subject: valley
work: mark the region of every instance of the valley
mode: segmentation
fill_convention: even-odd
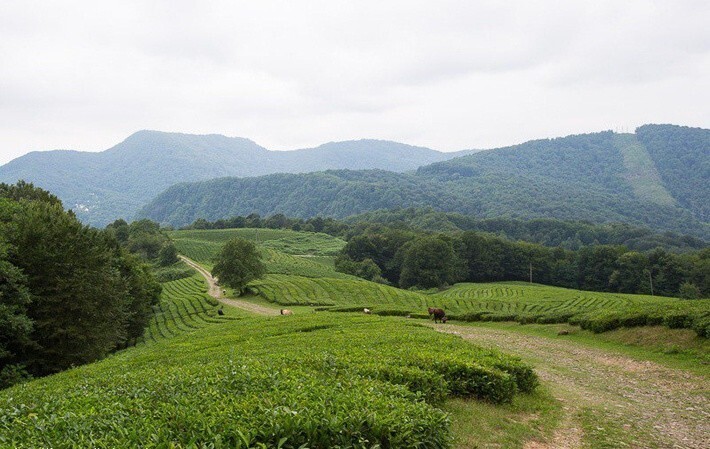
[[[512,315],[491,317],[517,310],[532,318],[537,307],[554,311],[627,308],[653,299],[635,295],[608,295],[517,283],[460,284],[442,292],[406,291],[334,272],[331,253],[346,242],[324,234],[275,230],[238,229],[232,230],[170,232],[184,263],[196,270],[192,276],[163,283],[163,292],[145,334],[138,344],[101,361],[0,392],[0,447],[67,446],[133,446],[153,440],[157,447],[261,447],[296,447],[308,441],[310,447],[370,447],[377,440],[382,446],[547,448],[666,447],[702,448],[708,431],[708,342],[689,331],[658,328],[658,333],[689,348],[659,353],[659,342],[633,346],[628,337],[615,342],[568,324],[511,324]],[[217,286],[207,270],[221,243],[236,235],[258,241],[268,267],[266,277],[251,284],[253,294],[237,298],[232,290]],[[427,322],[426,305],[444,306],[453,319],[445,325]],[[484,323],[465,323],[455,317],[473,311],[489,311],[492,315]],[[277,316],[286,305],[296,316]],[[545,323],[545,314],[523,322]],[[680,300],[655,297],[666,305]],[[361,313],[364,306],[373,308],[373,316]],[[697,302],[709,314],[707,299]],[[679,332],[690,332],[693,336],[683,341]]]

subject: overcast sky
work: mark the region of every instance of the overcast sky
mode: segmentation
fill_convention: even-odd
[[[445,151],[502,146],[532,139],[612,129],[632,129],[643,123],[670,123],[710,128],[710,3],[706,1],[426,1],[119,1],[0,1],[0,164],[31,150],[63,149],[104,150],[142,129],[248,137],[267,148],[283,150],[314,146],[328,141],[367,138],[389,139]]]

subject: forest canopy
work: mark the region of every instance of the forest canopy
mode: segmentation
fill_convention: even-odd
[[[142,335],[152,310],[151,306],[157,303],[161,288],[141,260],[124,249],[111,232],[88,227],[79,222],[72,212],[66,212],[57,198],[33,185],[21,182],[15,185],[0,184],[0,324],[0,387],[15,383],[26,377],[46,375],[98,359]]]

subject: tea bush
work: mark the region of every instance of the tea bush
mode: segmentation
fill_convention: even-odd
[[[529,389],[519,380],[534,375],[529,367],[515,358],[491,350],[478,348],[454,336],[442,334],[402,319],[348,314],[309,314],[304,316],[255,318],[232,321],[124,351],[105,360],[22,385],[0,392],[0,447],[202,447],[229,448],[276,447],[291,448],[400,447],[445,448],[452,446],[447,415],[435,406],[448,395],[480,398],[492,402],[509,401],[516,393]]]

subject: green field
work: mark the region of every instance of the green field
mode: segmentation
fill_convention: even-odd
[[[295,256],[260,244],[269,275],[250,284],[259,302],[268,301],[293,308],[295,316],[259,317],[225,306],[226,316],[217,316],[218,303],[206,294],[206,282],[197,274],[163,284],[163,292],[143,339],[137,345],[97,362],[0,391],[0,447],[26,448],[51,447],[257,448],[373,448],[522,447],[527,440],[551,437],[549,430],[560,424],[561,405],[550,396],[549,385],[537,389],[538,380],[530,364],[494,349],[480,347],[460,337],[437,332],[417,320],[386,316],[399,314],[425,319],[427,306],[443,307],[454,321],[517,321],[536,325],[481,324],[557,334],[541,324],[569,322],[597,332],[649,324],[691,328],[706,337],[710,311],[709,300],[687,301],[672,298],[588,292],[518,282],[456,285],[440,292],[403,290],[334,272],[332,255]],[[181,253],[208,266],[223,242],[235,235],[230,231],[178,231],[172,234]],[[611,420],[585,420],[588,447],[605,447],[593,430],[612,426]],[[366,307],[373,310],[372,317],[360,313]],[[278,242],[282,238],[275,232],[269,241]]]
[[[508,403],[521,392],[531,392],[538,382],[530,367],[497,351],[479,348],[457,337],[445,335],[402,319],[345,315],[311,314],[298,317],[244,318],[129,349],[107,359],[0,392],[0,446],[20,448],[41,447],[199,447],[229,448],[280,447],[286,448],[313,447],[449,447],[452,443],[448,416],[438,408],[446,397],[478,398],[493,403]]]

